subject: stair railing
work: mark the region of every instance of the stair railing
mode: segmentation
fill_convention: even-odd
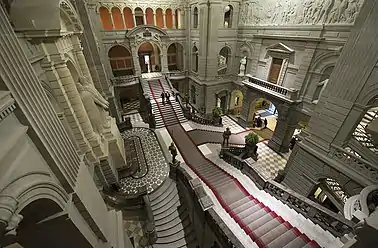
[[[145,227],[145,231],[147,235],[150,244],[151,243],[155,243],[157,239],[157,235],[153,213],[150,200],[148,195],[144,195],[143,198],[144,202],[145,210],[147,214],[147,223]]]
[[[149,93],[144,91],[143,87],[142,85],[144,80],[143,80],[141,76],[139,76],[140,84],[139,83],[141,92],[143,92],[143,100],[140,105],[143,106],[143,113],[142,117],[144,121],[144,122],[149,123],[149,127],[151,128],[155,128],[156,126],[156,122],[155,117],[153,112],[152,107],[150,100]]]
[[[229,151],[223,149],[221,156],[223,160],[232,165],[246,175],[253,181],[254,181],[257,187],[267,192],[276,198],[316,224],[320,225],[323,229],[327,230],[335,236],[340,237],[352,232],[355,225],[355,223],[346,219],[341,215],[337,214],[313,201],[303,196],[288,188],[273,180],[268,180],[262,177],[253,167],[249,162],[233,154]]]

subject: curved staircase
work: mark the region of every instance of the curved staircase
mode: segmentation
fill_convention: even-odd
[[[198,247],[198,245],[190,218],[186,207],[182,204],[176,184],[172,179],[168,178],[159,189],[155,191],[149,196],[151,203],[158,239],[152,246],[156,248],[177,248],[181,247],[194,248]]]

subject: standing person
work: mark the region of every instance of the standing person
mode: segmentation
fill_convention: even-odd
[[[268,122],[266,118],[264,120],[264,128],[267,128]]]
[[[162,103],[165,104],[165,100],[164,102],[165,98],[165,94],[164,91],[161,93]]]
[[[229,127],[227,127],[225,131],[223,133],[223,146],[224,146],[226,142],[227,146],[229,146],[229,139],[231,135],[231,132]]]
[[[169,105],[170,102],[170,98],[169,100],[170,96],[169,92],[166,92],[165,94],[166,100]]]

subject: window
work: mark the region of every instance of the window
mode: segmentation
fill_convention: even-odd
[[[191,99],[193,104],[196,104],[196,89],[194,85],[192,85],[191,88]]]
[[[138,7],[138,8],[135,9],[135,18],[136,26],[143,25],[144,25],[144,15],[142,9]]]
[[[224,12],[224,27],[227,28],[231,28],[232,26],[232,17],[233,7],[231,5],[227,5],[224,10],[225,14]]]
[[[194,72],[198,72],[198,50],[196,46],[194,46],[192,50],[192,69]]]
[[[313,96],[312,103],[317,104],[323,91],[325,88],[328,82],[328,79],[325,80],[317,84],[315,91]]]
[[[193,17],[193,28],[198,28],[198,8],[196,7],[194,8]]]

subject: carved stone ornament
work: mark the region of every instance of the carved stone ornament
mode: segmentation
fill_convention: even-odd
[[[251,0],[246,0],[241,7],[240,18],[239,24],[244,25],[279,25],[302,24],[318,24],[337,23],[350,24],[354,23],[363,2],[363,0],[261,0],[257,1]]]

